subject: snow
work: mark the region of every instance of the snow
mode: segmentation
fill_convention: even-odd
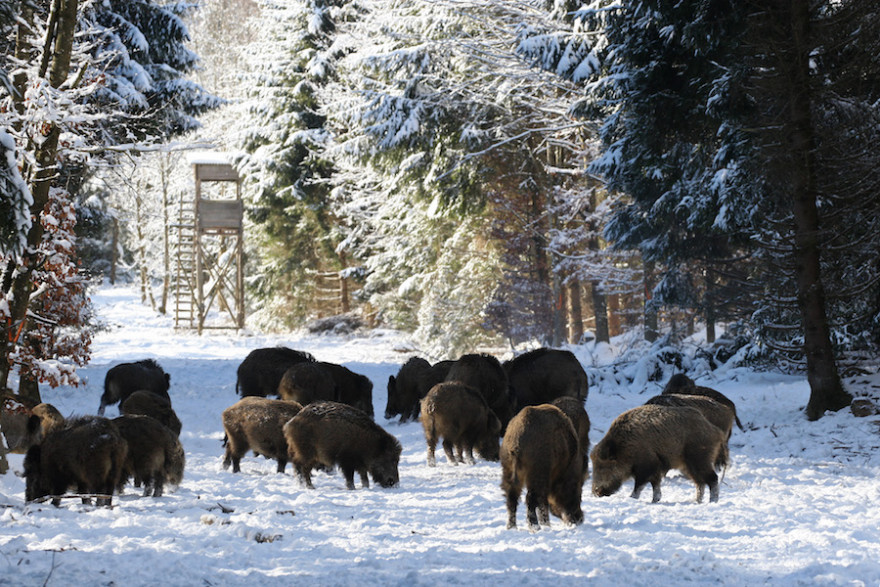
[[[43,390],[43,397],[67,415],[96,412],[106,371],[118,362],[154,357],[171,375],[171,396],[180,419],[188,466],[182,486],[160,498],[141,498],[132,486],[114,500],[113,509],[90,507],[68,498],[59,509],[47,504],[24,504],[24,480],[11,473],[0,477],[0,585],[126,584],[201,585],[436,585],[504,582],[508,585],[706,585],[877,585],[880,581],[880,450],[878,417],[856,418],[846,409],[809,424],[802,413],[809,391],[803,378],[737,368],[711,372],[697,381],[719,390],[735,401],[746,431],[734,430],[730,447],[733,464],[726,474],[718,503],[693,504],[694,486],[675,473],[666,476],[661,503],[630,499],[631,482],[613,497],[595,498],[584,488],[584,524],[570,529],[553,517],[550,528],[532,534],[526,528],[523,503],[518,510],[519,529],[508,531],[498,463],[452,467],[440,455],[436,469],[426,467],[423,435],[419,423],[398,424],[383,419],[386,381],[406,359],[409,342],[400,332],[384,331],[349,337],[217,332],[202,336],[173,330],[170,320],[140,305],[133,289],[104,288],[93,299],[107,329],[96,335],[92,364],[80,370],[86,386]],[[377,421],[402,441],[401,487],[346,490],[342,475],[313,474],[316,490],[303,489],[290,472],[277,474],[275,462],[248,455],[238,475],[222,469],[220,412],[235,401],[235,368],[251,349],[278,344],[309,351],[321,360],[340,362],[372,379]],[[613,344],[573,349],[592,375],[603,369],[587,399],[595,445],[616,415],[659,392],[660,383],[618,384],[610,374],[621,372]],[[880,376],[870,375],[848,380],[851,392],[876,397]],[[9,455],[14,472],[21,472],[22,455]]]

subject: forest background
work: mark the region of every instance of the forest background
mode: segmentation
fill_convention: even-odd
[[[195,148],[224,151],[244,180],[248,325],[261,330],[286,330],[326,316],[345,315],[368,327],[387,326],[412,332],[422,354],[436,361],[479,348],[557,346],[629,334],[633,345],[685,370],[697,358],[712,366],[731,361],[806,373],[810,384],[809,419],[851,403],[840,374],[859,370],[880,344],[880,195],[877,137],[880,128],[880,9],[873,0],[632,2],[541,0],[357,0],[156,2],[143,0],[14,0],[0,5],[0,199],[3,300],[0,305],[0,382],[25,397],[39,397],[39,384],[76,384],[76,367],[88,361],[92,321],[87,283],[96,276],[139,281],[144,301],[167,313],[173,295],[174,226],[193,193],[190,155]],[[707,344],[686,353],[678,342],[703,327]]]

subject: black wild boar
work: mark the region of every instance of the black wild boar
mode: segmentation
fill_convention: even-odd
[[[731,435],[735,416],[733,410],[727,405],[721,403],[707,396],[698,395],[664,394],[648,399],[645,405],[660,405],[678,407],[692,407],[698,409],[708,421],[723,431],[727,440]]]
[[[509,393],[507,376],[504,369],[498,359],[490,355],[484,354],[469,354],[461,357],[452,364],[446,378],[449,382],[458,381],[479,391],[483,396],[489,406],[501,422],[503,432],[513,415],[512,400]]]
[[[132,394],[125,401],[120,404],[120,413],[124,415],[142,415],[152,417],[170,429],[178,437],[183,426],[172,407],[170,401],[162,397],[147,391],[137,391]]]
[[[288,447],[283,431],[283,425],[300,412],[302,407],[298,402],[248,396],[223,411],[222,420],[226,438],[226,446],[223,464],[224,470],[232,464],[234,473],[240,472],[240,459],[251,449],[254,453],[277,461],[277,472],[283,473],[288,461]]]
[[[419,403],[422,398],[419,394],[419,379],[426,375],[431,369],[430,363],[425,359],[418,357],[411,357],[399,369],[397,376],[389,376],[387,387],[387,401],[385,411],[385,418],[390,419],[397,415],[401,416],[399,423],[417,419],[419,412]]]
[[[382,487],[396,486],[399,482],[398,464],[402,448],[398,440],[380,427],[366,413],[351,406],[335,402],[315,402],[307,406],[283,427],[290,452],[290,456],[298,475],[307,488],[312,488],[311,470],[320,467],[331,469],[337,464],[345,475],[347,489],[354,489],[354,473],[358,471],[364,488],[369,487],[368,473]]]
[[[583,478],[582,470],[583,464],[575,431],[569,418],[557,407],[547,404],[526,407],[512,419],[502,441],[500,453],[502,468],[501,488],[505,494],[508,516],[507,529],[516,527],[516,511],[522,489],[526,488],[527,519],[531,530],[539,530],[539,523],[549,526],[549,514],[553,513],[567,524],[579,524],[584,520],[581,505]]]
[[[510,390],[517,411],[528,405],[538,405],[551,402],[558,397],[572,397],[584,402],[588,394],[588,377],[579,361],[570,351],[545,348],[540,348],[521,355],[503,364],[508,378]]]
[[[437,384],[445,381],[449,371],[455,361],[449,360],[444,360],[431,365],[429,370],[422,373],[418,378],[418,391],[420,400],[424,398],[430,390]]]
[[[435,453],[438,438],[443,437],[442,445],[450,463],[456,465],[460,462],[474,463],[473,449],[476,449],[479,455],[486,460],[495,461],[499,460],[499,437],[501,429],[501,423],[485,402],[481,394],[459,382],[445,382],[437,385],[429,391],[422,403],[422,423],[427,443],[427,461],[429,466],[436,466]]]
[[[170,377],[155,360],[148,359],[130,363],[122,363],[111,368],[105,376],[104,391],[101,397],[98,415],[103,415],[107,405],[111,405],[124,401],[133,393],[140,390],[149,391],[171,401],[168,392],[170,384]]]
[[[291,366],[284,374],[279,384],[278,394],[281,399],[297,402],[302,405],[306,405],[315,401],[339,401],[336,384],[329,371],[316,362],[303,362]]]
[[[314,357],[309,353],[279,346],[275,347],[256,349],[250,352],[237,369],[237,375],[236,392],[243,397],[250,396],[258,396],[265,397],[277,394],[279,384],[285,372],[295,364],[303,362],[315,362]]]
[[[631,409],[616,418],[603,439],[596,445],[591,454],[593,466],[593,493],[600,497],[614,494],[628,478],[634,478],[635,483],[632,497],[637,499],[646,483],[651,483],[653,490],[653,503],[661,500],[661,482],[669,469],[678,469],[697,486],[696,502],[702,501],[705,486],[709,485],[711,502],[719,501],[719,479],[716,471],[727,467],[729,457],[725,435],[720,429],[709,422],[697,408],[645,405]]]
[[[341,365],[325,362],[318,362],[317,365],[328,373],[335,383],[337,401],[358,409],[366,413],[372,418],[374,414],[372,399],[372,393],[373,385],[370,379]]]
[[[134,486],[144,486],[143,496],[162,497],[166,483],[177,486],[182,482],[185,464],[185,456],[183,448],[177,436],[167,427],[150,416],[140,415],[124,415],[112,420],[127,443],[128,452],[118,486],[119,494],[129,479],[133,478]]]
[[[735,403],[723,394],[714,389],[702,386],[697,386],[693,380],[681,372],[672,376],[665,387],[662,393],[664,395],[671,394],[704,396],[710,398],[729,407],[733,413],[734,421],[739,429],[743,431],[743,426],[738,418]]]
[[[585,482],[589,474],[589,459],[590,445],[589,434],[591,426],[589,418],[582,402],[574,397],[565,396],[556,399],[550,403],[560,409],[571,421],[578,440],[579,452],[582,456],[583,464],[583,481]]]
[[[128,450],[126,442],[113,422],[103,417],[90,416],[67,419],[63,425],[50,431],[40,443],[29,448],[24,461],[24,470],[26,481],[26,500],[30,502],[50,495],[54,496],[52,503],[56,506],[60,505],[61,497],[72,486],[81,494],[99,494],[106,497],[98,498],[98,505],[111,505],[112,495],[119,483]],[[89,503],[90,499],[83,496],[82,503]]]

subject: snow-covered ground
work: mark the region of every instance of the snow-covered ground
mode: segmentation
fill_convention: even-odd
[[[385,383],[409,354],[406,338],[389,331],[358,337],[240,335],[216,332],[202,336],[174,331],[168,318],[158,317],[138,303],[132,290],[108,287],[94,297],[99,312],[110,328],[96,337],[92,363],[81,371],[86,386],[43,391],[43,398],[68,415],[96,412],[106,371],[117,362],[153,357],[171,374],[171,396],[182,423],[187,465],[183,485],[160,498],[142,498],[132,487],[108,509],[85,506],[68,499],[59,507],[24,504],[24,480],[11,473],[0,478],[0,585],[431,585],[504,583],[508,585],[652,585],[711,584],[744,585],[880,585],[880,422],[877,417],[855,418],[847,409],[809,424],[802,413],[809,393],[805,379],[738,369],[703,376],[698,382],[718,389],[736,401],[746,432],[735,430],[731,442],[732,467],[726,472],[719,503],[694,504],[694,485],[672,472],[664,483],[662,503],[650,504],[650,490],[638,501],[629,498],[630,482],[615,496],[599,499],[584,491],[585,524],[571,529],[552,517],[552,527],[533,534],[526,529],[523,503],[519,512],[520,529],[508,531],[498,463],[452,467],[440,455],[436,469],[427,468],[421,424],[384,421]],[[308,351],[321,360],[341,363],[373,380],[376,420],[403,443],[399,488],[346,491],[342,476],[314,473],[315,490],[303,490],[290,471],[278,475],[275,462],[247,456],[238,475],[222,469],[220,412],[235,401],[236,366],[251,349],[278,344]],[[617,384],[606,378],[590,389],[587,406],[593,425],[591,440],[595,445],[616,415],[659,392],[660,383]],[[847,381],[855,395],[879,396],[880,377],[866,376]],[[614,353],[581,347],[574,349],[589,371]],[[21,472],[22,456],[10,455],[14,472]]]

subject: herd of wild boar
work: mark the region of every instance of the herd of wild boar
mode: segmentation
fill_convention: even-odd
[[[501,488],[506,500],[508,529],[516,526],[516,508],[525,489],[528,525],[532,531],[549,524],[550,513],[571,525],[583,522],[582,489],[592,470],[592,493],[598,497],[614,494],[629,478],[634,480],[633,498],[650,482],[655,503],[661,499],[661,483],[669,469],[677,469],[695,484],[698,502],[708,485],[711,502],[719,499],[719,475],[729,464],[728,441],[735,423],[742,430],[733,402],[715,390],[698,386],[684,374],[673,375],[660,395],[617,416],[602,439],[590,450],[590,421],[584,406],[588,393],[588,376],[572,352],[544,348],[531,351],[503,363],[489,354],[467,354],[454,361],[429,362],[417,357],[409,358],[388,381],[385,417],[420,421],[425,433],[428,466],[435,467],[438,441],[450,464],[474,463],[476,457],[501,463]],[[350,490],[355,488],[355,472],[364,488],[372,481],[385,488],[399,484],[400,441],[374,422],[371,380],[340,365],[317,361],[311,354],[282,347],[254,349],[238,367],[236,391],[242,399],[222,412],[225,453],[222,466],[240,472],[240,460],[249,452],[277,461],[277,472],[283,473],[289,461],[304,487],[312,488],[312,471],[340,469]],[[166,483],[179,484],[184,472],[184,451],[178,439],[181,427],[168,394],[170,378],[154,360],[117,365],[108,371],[97,415],[65,419],[48,403],[31,407],[16,443],[25,449],[26,500],[59,500],[72,487],[85,503],[91,497],[106,505],[131,479],[146,495],[161,496]],[[119,402],[121,416],[113,420],[102,417],[105,407]]]

